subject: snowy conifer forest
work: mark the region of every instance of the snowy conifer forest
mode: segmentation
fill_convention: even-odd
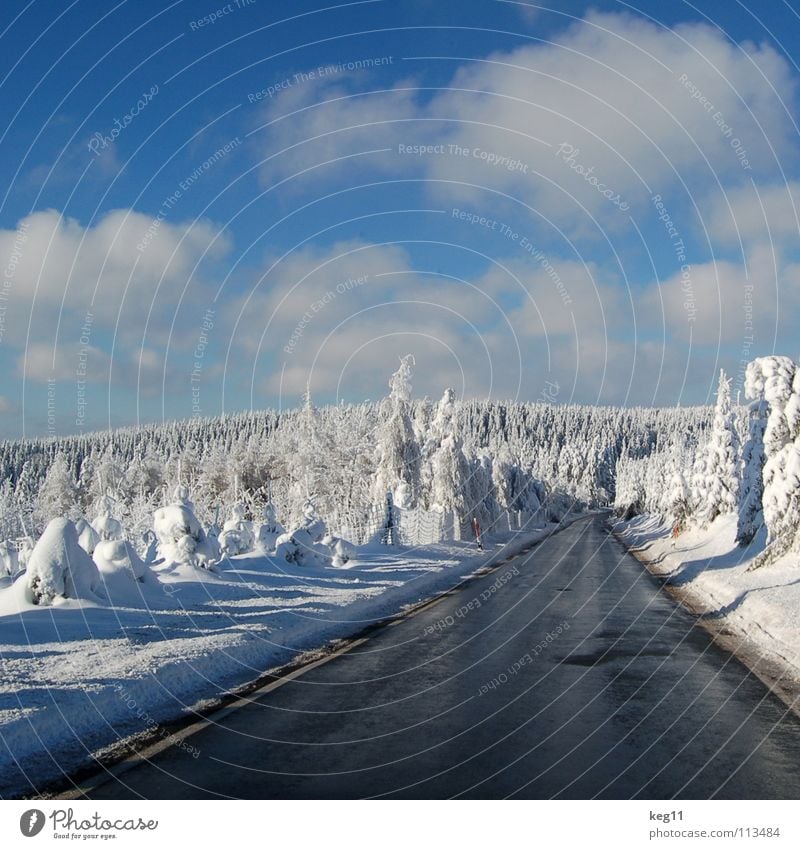
[[[486,533],[499,525],[512,530],[536,517],[557,520],[571,510],[617,504],[629,511],[682,508],[659,488],[665,464],[679,470],[700,461],[709,463],[709,483],[724,472],[736,478],[743,417],[735,418],[728,407],[713,417],[706,408],[648,409],[463,401],[447,388],[439,401],[412,398],[413,357],[408,355],[391,378],[387,397],[377,403],[316,408],[309,393],[301,409],[245,413],[56,439],[7,442],[0,446],[0,536],[3,540],[4,571],[9,578],[25,568],[34,545],[53,519],[74,522],[80,547],[97,558],[97,541],[117,541],[112,557],[129,557],[134,564],[177,559],[210,568],[223,557],[259,548],[291,558],[313,557],[329,563],[346,559],[349,548],[385,536],[393,512],[409,511],[414,517],[448,516],[435,533],[440,539],[471,535],[474,518]],[[720,430],[730,432],[729,455],[704,458],[707,444],[716,446]],[[720,510],[732,508],[735,486],[726,480],[718,494]],[[433,542],[413,530],[406,533],[405,543]],[[173,540],[173,526],[188,532]],[[697,487],[704,471],[698,466]]]
[[[382,402],[316,408],[308,392],[301,409],[245,413],[56,439],[6,442],[0,446],[0,528],[2,567],[6,582],[28,570],[28,584],[36,583],[41,558],[31,558],[40,537],[53,551],[56,528],[71,541],[73,525],[77,551],[103,562],[123,562],[140,581],[150,564],[183,563],[208,570],[225,557],[256,551],[299,562],[344,566],[357,547],[374,543],[417,544],[472,537],[475,519],[483,532],[515,530],[534,520],[557,521],[570,511],[609,507],[626,520],[646,513],[668,523],[676,536],[688,528],[707,528],[720,516],[736,516],[736,540],[743,547],[761,539],[757,567],[800,548],[799,510],[800,371],[790,358],[777,356],[759,358],[748,365],[745,390],[749,406],[731,406],[730,381],[721,371],[715,406],[660,409],[602,407],[459,400],[449,388],[438,401],[412,398],[413,356],[403,357]],[[70,592],[62,581],[53,589],[31,593],[36,604]]]

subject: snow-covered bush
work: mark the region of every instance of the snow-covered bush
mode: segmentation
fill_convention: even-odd
[[[358,549],[352,542],[343,538],[329,535],[326,535],[321,542],[329,549],[333,567],[343,568],[352,560],[356,557]]]
[[[119,573],[123,573],[137,581],[142,582],[151,574],[149,568],[139,556],[129,542],[125,540],[104,540],[99,543],[95,549],[93,559],[101,574],[105,577]]]
[[[285,533],[285,529],[278,520],[277,513],[274,505],[270,502],[265,505],[262,512],[262,518],[256,530],[256,538],[258,546],[266,553],[274,552],[278,538]]]
[[[143,560],[145,564],[155,564],[158,560],[158,539],[154,531],[148,529],[142,536],[144,555]]]
[[[32,537],[27,535],[17,540],[17,553],[18,565],[21,572],[27,569],[29,562],[35,546],[35,543]]]
[[[114,541],[123,539],[124,533],[121,522],[117,519],[110,515],[108,516],[100,516],[96,517],[92,524],[101,541]]]
[[[232,507],[231,516],[225,523],[219,537],[220,550],[228,557],[245,553],[253,550],[254,542],[253,523],[245,519],[246,511],[243,504],[237,503]]]
[[[52,520],[35,546],[28,562],[25,578],[28,601],[38,605],[49,605],[59,598],[98,600],[100,596],[100,577],[96,565],[79,544],[74,524],[64,517]]]
[[[318,515],[314,503],[308,500],[304,508],[304,520],[302,524],[290,533],[285,533],[278,538],[276,544],[276,558],[305,567],[319,567],[331,565],[332,557],[331,550],[322,542],[327,533],[326,525]]]
[[[211,568],[218,558],[214,543],[209,539],[195,515],[192,504],[188,497],[188,491],[180,485],[176,490],[174,503],[156,510],[154,517],[154,528],[158,543],[158,556],[167,564],[186,564],[207,569]]]
[[[75,524],[79,543],[86,553],[92,556],[96,546],[100,539],[99,535],[91,524],[83,518],[79,518]]]
[[[0,541],[0,576],[12,577],[17,574],[19,567],[19,563],[17,551],[15,544],[8,539],[7,541]]]

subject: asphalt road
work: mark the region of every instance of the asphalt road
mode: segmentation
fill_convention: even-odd
[[[360,798],[364,797],[465,798],[800,798],[800,721],[732,656],[720,649],[609,534],[601,516],[580,520],[531,551],[396,624],[373,633],[365,642],[263,695],[187,739],[199,757],[175,745],[86,794],[91,798]]]

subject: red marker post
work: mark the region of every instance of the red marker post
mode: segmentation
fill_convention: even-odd
[[[477,545],[479,550],[483,550],[482,540],[481,539],[479,523],[477,517],[474,517],[472,523]]]

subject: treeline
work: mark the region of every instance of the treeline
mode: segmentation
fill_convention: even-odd
[[[456,510],[467,519],[474,514],[490,524],[501,510],[533,511],[547,502],[557,513],[567,502],[593,506],[610,504],[618,497],[618,464],[662,454],[669,446],[682,445],[690,451],[704,440],[710,424],[710,408],[625,408],[486,401],[459,401],[449,389],[439,402],[411,398],[412,358],[405,358],[390,382],[390,394],[380,402],[315,408],[309,396],[300,410],[250,412],[50,439],[8,441],[0,445],[0,539],[35,536],[56,516],[86,516],[101,497],[110,496],[131,540],[151,526],[153,510],[167,502],[178,483],[188,487],[202,522],[211,523],[237,503],[244,503],[254,516],[266,502],[274,504],[283,523],[299,522],[309,496],[322,517],[371,511],[390,491],[399,505]]]

